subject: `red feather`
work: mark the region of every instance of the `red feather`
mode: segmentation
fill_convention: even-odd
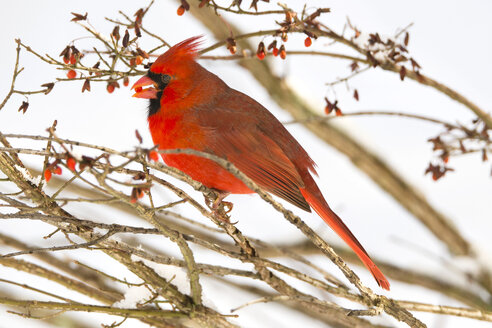
[[[202,43],[202,36],[196,36],[187,39],[179,43],[172,47],[165,53],[157,58],[157,59],[153,64],[150,70],[157,73],[161,73],[167,69],[165,68],[175,65],[180,65],[180,62],[187,62],[195,60],[199,54],[198,52]]]
[[[315,174],[315,164],[304,149],[275,117],[259,103],[246,95],[227,86],[223,81],[196,62],[200,43],[200,37],[194,37],[179,43],[160,56],[150,69],[152,73],[138,81],[133,87],[139,90],[134,96],[145,98],[152,98],[162,92],[159,100],[151,101],[151,106],[157,106],[151,113],[148,119],[153,141],[162,149],[188,148],[206,152],[227,159],[265,190],[307,211],[313,208],[323,219],[354,251],[373,275],[380,286],[389,290],[389,283],[359,242],[344,223],[330,208],[322,195],[311,174]],[[166,163],[181,170],[208,187],[232,193],[248,193],[252,192],[245,184],[213,161],[198,156],[181,154],[162,155]],[[152,85],[160,90],[142,90],[141,86]],[[163,75],[169,75],[166,85],[160,82]]]

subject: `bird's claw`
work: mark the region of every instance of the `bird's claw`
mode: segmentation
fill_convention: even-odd
[[[232,211],[233,207],[233,203],[231,202],[222,201],[221,204],[223,207],[226,214],[230,213]]]
[[[232,223],[230,221],[230,216],[226,214],[232,211],[233,207],[233,203],[224,201],[222,200],[230,194],[226,192],[218,191],[218,195],[216,199],[212,201],[210,198],[206,197],[205,198],[207,206],[210,208],[214,217],[223,222],[230,224],[235,224],[238,222]]]

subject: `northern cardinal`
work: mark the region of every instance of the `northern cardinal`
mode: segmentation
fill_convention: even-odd
[[[315,170],[315,164],[304,149],[274,116],[260,104],[248,96],[227,86],[221,79],[201,66],[196,61],[200,44],[200,37],[192,37],[177,44],[159,57],[151,66],[146,75],[139,79],[132,87],[136,92],[133,97],[149,99],[148,114],[148,123],[153,140],[159,149],[192,149],[209,153],[228,160],[263,189],[309,212],[313,208],[324,221],[351,247],[371,273],[382,288],[389,290],[389,282],[371,259],[362,246],[341,219],[331,210],[311,175]],[[185,154],[161,154],[165,164],[179,169],[206,186],[226,193],[245,194],[253,192],[240,180],[215,162],[198,156]]]

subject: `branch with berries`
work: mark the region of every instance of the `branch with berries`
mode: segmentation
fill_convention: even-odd
[[[481,295],[452,284],[439,284],[439,277],[389,265],[387,269],[391,278],[432,289],[466,304],[469,308],[445,306],[395,300],[373,293],[326,243],[299,218],[276,202],[226,161],[222,165],[258,193],[310,239],[309,246],[297,244],[278,246],[245,234],[232,223],[225,207],[215,213],[168,179],[175,178],[201,192],[212,204],[219,195],[179,172],[159,163],[159,151],[142,148],[142,136],[136,131],[137,146],[127,152],[61,138],[56,133],[54,124],[48,131],[48,136],[1,134],[0,169],[3,173],[0,183],[14,183],[18,188],[12,193],[0,192],[0,207],[10,209],[13,213],[0,213],[0,218],[42,222],[55,230],[43,239],[62,234],[67,244],[47,247],[24,245],[13,237],[0,234],[0,242],[18,249],[0,258],[0,263],[39,277],[47,277],[106,305],[81,304],[67,297],[32,286],[18,286],[62,301],[53,302],[19,301],[12,296],[0,298],[0,303],[27,309],[23,316],[33,317],[31,310],[41,307],[60,311],[55,317],[67,311],[98,312],[120,316],[122,322],[131,317],[156,327],[179,326],[185,317],[196,325],[233,327],[231,316],[217,311],[205,301],[204,276],[211,277],[232,288],[252,291],[259,298],[243,306],[248,306],[261,302],[277,302],[292,311],[307,313],[328,325],[377,326],[369,319],[384,311],[411,326],[425,326],[406,310],[429,312],[490,321],[492,308],[482,300]],[[467,240],[436,210],[389,167],[350,137],[328,124],[329,120],[364,115],[390,115],[429,121],[442,125],[446,131],[431,139],[437,158],[426,170],[437,181],[453,168],[446,166],[450,157],[471,153],[479,154],[485,162],[491,149],[488,120],[478,108],[456,92],[424,75],[420,66],[409,54],[409,33],[406,27],[391,38],[377,33],[365,34],[349,23],[347,30],[339,35],[322,22],[331,10],[327,8],[303,9],[297,12],[283,5],[273,8],[262,2],[252,1],[248,10],[242,9],[242,1],[234,1],[228,6],[220,6],[215,0],[190,1],[180,0],[176,14],[183,15],[200,9],[205,24],[219,41],[202,52],[201,58],[207,60],[236,60],[253,74],[279,104],[293,114],[296,123],[302,123],[347,156],[401,204],[422,221],[453,253],[470,255],[481,271],[468,279],[490,295],[489,274],[471,254]],[[72,13],[72,21],[81,26],[95,41],[91,49],[82,49],[75,38],[57,55],[42,55],[19,40],[11,88],[0,106],[0,111],[15,93],[24,96],[49,93],[57,83],[80,82],[82,93],[91,91],[91,83],[105,83],[110,94],[122,85],[128,86],[130,77],[144,74],[158,52],[170,44],[144,24],[146,14],[152,7],[152,2],[130,15],[120,12],[121,19],[106,18],[112,27],[111,34],[101,34],[89,22],[90,14]],[[394,71],[403,82],[407,77],[430,86],[469,107],[480,118],[469,124],[451,124],[428,117],[398,112],[342,112],[338,99],[319,95],[325,102],[325,115],[320,115],[308,106],[271,71],[268,60],[287,60],[291,56],[320,56],[349,62],[349,75],[328,83],[328,88],[351,82],[354,77],[374,68]],[[40,90],[20,91],[15,88],[16,80],[23,69],[18,67],[20,50],[30,52],[46,63],[64,72],[66,76],[42,85]],[[139,277],[137,283],[127,282],[114,272],[108,273],[77,261],[76,249],[95,252],[121,263],[126,271]],[[119,209],[143,223],[141,227],[115,223],[115,218],[107,216],[107,223],[78,217],[68,211],[74,203],[97,207],[103,213]],[[272,26],[242,34],[222,17],[221,13],[247,17],[264,16],[272,18]],[[314,264],[308,256],[324,254],[334,261],[356,289],[355,291],[325,270]],[[114,282],[127,289],[141,287],[147,290],[146,296],[124,311],[118,304],[126,296],[112,286]],[[16,258],[20,255],[35,256],[46,264],[57,263],[64,276],[56,278],[56,273]],[[156,235],[177,249],[179,257],[165,249],[156,250],[139,235]],[[365,310],[349,309],[320,297],[309,296],[325,293],[363,305]],[[347,53],[315,50],[294,50],[300,48],[320,47],[322,41],[346,45]],[[238,277],[248,282],[259,281],[270,290],[255,289],[226,277]],[[28,169],[17,155],[34,157],[39,166]],[[217,263],[203,263],[200,251],[213,253]],[[182,215],[179,206],[192,208],[200,215],[187,217]],[[302,43],[293,45],[288,39],[292,33],[303,34]],[[10,144],[19,139],[32,142],[33,147],[14,147]],[[155,264],[166,265],[173,276],[163,277]],[[58,263],[54,253],[65,251],[70,261]],[[145,48],[139,44],[145,36],[156,42],[153,47]],[[297,289],[292,280],[310,287],[309,295]],[[180,291],[179,273],[189,287],[186,292]],[[26,113],[30,104],[25,98],[18,110]],[[157,190],[171,196],[165,201],[156,197]],[[222,265],[225,259],[248,266]],[[360,91],[350,86],[349,90],[358,101]],[[183,153],[208,157],[190,150],[175,150]],[[309,267],[310,271],[300,269],[300,263]],[[221,26],[219,33],[212,25]],[[281,257],[277,262],[269,257]]]

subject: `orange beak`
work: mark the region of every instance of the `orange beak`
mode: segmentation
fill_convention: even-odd
[[[158,90],[156,89],[156,85],[154,81],[147,76],[144,76],[138,80],[132,87],[135,91],[135,93],[132,97],[148,99],[156,99]],[[151,85],[151,87],[144,89],[144,87],[148,86]]]

